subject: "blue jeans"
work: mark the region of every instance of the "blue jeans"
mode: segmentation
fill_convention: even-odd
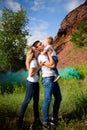
[[[42,79],[42,81],[44,88],[44,96],[43,111],[43,120],[46,122],[50,121],[49,120],[49,108],[52,97],[52,93],[54,97],[53,111],[52,116],[52,117],[56,119],[58,119],[58,113],[60,105],[60,103],[62,99],[62,98],[59,85],[57,82],[52,82],[54,81],[54,77],[46,77]]]
[[[26,93],[25,98],[22,104],[20,112],[19,118],[22,119],[24,118],[24,114],[29,103],[33,96],[33,106],[34,116],[34,120],[37,120],[39,117],[39,110],[38,106],[39,100],[39,83],[38,82],[34,83],[27,80],[26,83]]]
[[[53,68],[53,69],[55,76],[59,75],[59,73],[57,67],[58,60],[57,56],[53,56],[52,58],[53,58],[55,64],[55,68]]]

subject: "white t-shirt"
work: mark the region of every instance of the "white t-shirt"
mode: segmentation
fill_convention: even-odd
[[[51,45],[46,45],[44,49],[47,51],[47,50],[51,49],[52,51],[52,56],[57,56],[55,51]]]
[[[41,68],[42,77],[45,77],[54,76],[54,73],[52,69],[48,68],[48,67],[43,65]],[[39,64],[41,62],[45,62],[49,59],[48,58],[47,54],[41,54],[38,56],[38,60]]]
[[[30,77],[30,75],[28,75],[27,80],[33,82],[38,82],[39,78],[39,76],[37,72],[34,76]],[[30,68],[38,68],[38,63],[36,59],[35,58],[31,61],[30,66]]]

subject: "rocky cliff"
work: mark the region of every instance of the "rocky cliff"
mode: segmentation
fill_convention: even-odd
[[[71,42],[70,41],[70,36],[71,34],[75,29],[77,25],[78,24],[83,20],[87,19],[87,1],[85,2],[78,7],[76,8],[66,15],[62,22],[61,21],[60,29],[59,29],[57,34],[54,39],[54,47],[58,55],[59,59],[59,65],[57,66],[62,67],[63,67],[67,66],[72,65],[75,63],[77,64],[81,63],[85,63],[87,60],[87,50],[85,46],[83,53],[82,50],[77,49],[77,52],[74,48]],[[85,57],[80,56],[83,54],[84,51],[84,55],[83,56]],[[79,50],[81,53],[81,54],[78,52]]]

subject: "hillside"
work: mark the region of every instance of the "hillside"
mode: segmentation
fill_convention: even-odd
[[[87,63],[87,47],[79,48],[75,48],[73,45],[69,40],[64,46],[62,50],[57,54],[59,59],[58,67],[61,68],[62,68],[75,65],[78,64],[80,64],[78,65],[85,63],[83,64]]]
[[[87,19],[87,2],[84,3],[75,9],[73,10],[68,14],[67,14],[61,23],[60,29],[59,29],[57,34],[54,39],[54,47],[57,53],[59,60],[58,67],[61,68],[69,66],[72,66],[76,64],[80,64],[87,63],[87,47],[78,48],[74,48],[76,47],[72,45],[74,44],[70,42],[71,34],[74,30],[75,31],[77,25],[83,20]]]

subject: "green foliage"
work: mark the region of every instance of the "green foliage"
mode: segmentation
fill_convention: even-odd
[[[60,119],[58,122],[58,126],[56,126],[56,130],[86,130],[87,128],[87,122],[85,125],[85,120],[87,120],[87,64],[85,64],[78,66],[79,65],[74,66],[82,76],[83,77],[85,78],[78,80],[75,78],[69,80],[63,79],[62,78],[58,81],[59,83],[62,95],[62,101],[60,105],[59,114]],[[0,128],[2,129],[11,130],[15,130],[17,129],[16,122],[20,109],[22,103],[24,99],[26,90],[25,89],[24,84],[22,87],[16,86],[15,85],[15,90],[13,94],[8,94],[0,95]],[[32,130],[32,124],[34,119],[33,112],[33,100],[31,100],[25,113],[24,122],[25,129],[28,130],[26,129]],[[40,99],[39,104],[40,116],[41,121],[42,119],[42,108],[44,96],[44,92],[41,78],[40,81]],[[49,111],[51,117],[53,101],[54,100],[52,97],[52,103],[51,103]],[[50,129],[55,129],[53,128],[52,128]]]
[[[0,82],[1,88],[0,86],[1,94],[8,92],[6,93],[13,93],[14,89],[14,84],[21,85],[24,81],[25,83],[28,73],[28,71],[22,70],[23,71],[15,72],[9,71],[5,73],[0,73]],[[80,75],[79,72],[74,68],[68,67],[64,69],[59,69],[59,73],[62,79],[67,79],[67,80],[75,78],[79,80],[80,79]],[[41,83],[40,81],[40,85],[41,87]],[[40,79],[41,81],[41,76]]]
[[[71,40],[70,41],[74,43],[77,47],[87,46],[87,20],[84,20],[80,22],[81,23],[77,25],[77,31],[72,33],[71,36]]]
[[[3,87],[1,84],[0,89],[1,93],[0,91],[1,94],[8,93],[8,94],[13,93],[15,89],[13,84],[3,83]]]
[[[59,82],[61,87],[62,95],[63,99],[62,100],[60,112],[61,112],[63,117],[67,117],[70,121],[70,118],[78,119],[82,119],[84,114],[85,117],[87,113],[87,65],[85,64],[78,66],[76,65],[75,67],[81,75],[83,78],[84,79],[76,80],[77,79],[68,80],[68,82],[65,80],[60,80]]]
[[[28,32],[25,28],[28,21],[27,17],[26,16],[26,11],[22,8],[17,12],[13,12],[12,10],[5,8],[2,11],[2,17],[0,19],[0,62],[1,60],[0,65],[2,71],[12,70],[16,68],[20,68],[21,65],[22,67],[23,58],[25,54],[24,53],[26,47],[27,41],[26,36],[30,34]]]
[[[22,86],[20,85],[24,84],[25,80],[26,82],[26,78],[28,74],[28,72],[26,71],[14,72],[10,72],[10,71],[6,73],[0,73],[0,90],[1,94],[7,93],[10,94],[8,93],[13,93],[15,89],[15,85]]]
[[[59,69],[59,73],[62,79],[64,78],[70,80],[68,79],[72,79],[75,78],[79,80],[80,78],[80,73],[73,67],[65,67],[67,68]]]

